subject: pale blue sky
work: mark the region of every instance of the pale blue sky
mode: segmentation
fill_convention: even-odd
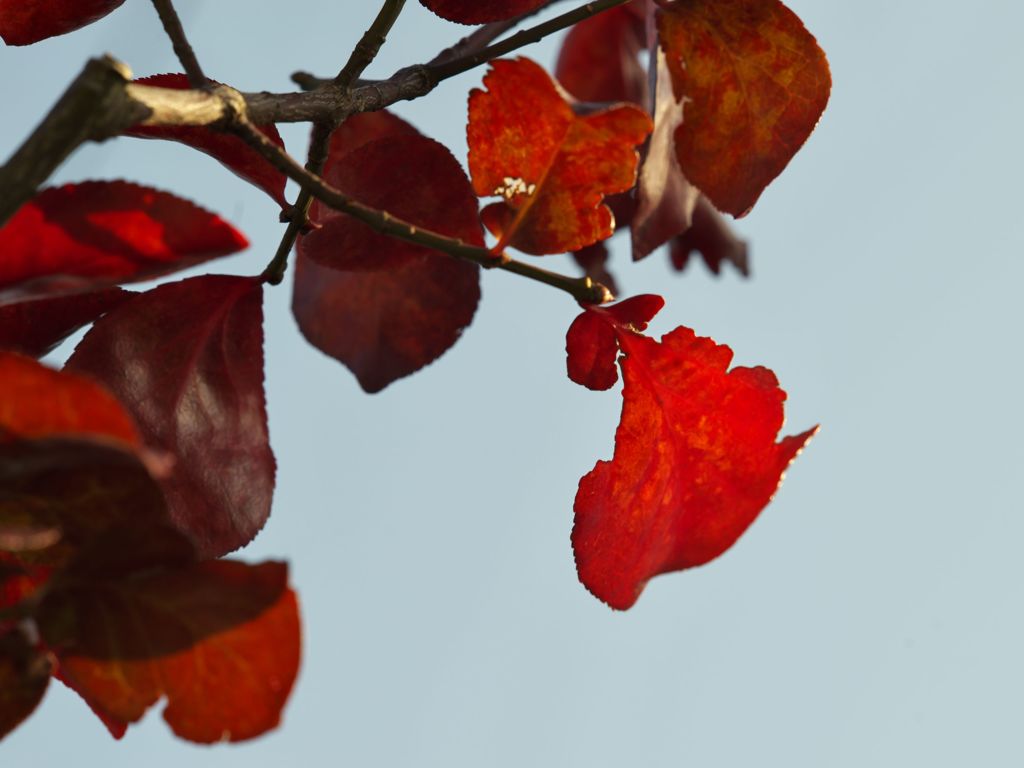
[[[76,697],[55,684],[36,716],[0,746],[0,765],[30,768],[68,765],[141,766],[560,766],[823,767],[1021,765],[1019,690],[1024,690],[1021,519],[1020,285],[1024,283],[1022,96],[1024,6],[1010,0],[821,2],[793,0],[790,4],[819,38],[833,63],[834,96],[818,132],[739,228],[752,241],[753,279],[670,273],[662,253],[634,266],[620,247],[615,260],[625,293],[660,292],[668,299],[654,332],[685,324],[734,347],[738,363],[772,366],[790,395],[787,431],[823,425],[774,502],[734,549],[708,567],[656,579],[630,613],[613,614],[578,586],[568,540],[576,482],[600,458],[610,458],[620,398],[583,390],[564,378],[564,332],[577,309],[560,293],[504,274],[485,274],[481,312],[455,348],[427,370],[372,397],[363,394],[348,371],[303,343],[288,312],[288,287],[269,291],[267,354],[272,438],[281,468],[273,518],[244,556],[288,558],[302,599],[306,631],[304,667],[281,731],[241,747],[197,748],[174,740],[156,711],[116,744]],[[335,71],[378,4],[300,0],[285,4],[180,0],[180,8],[208,74],[244,89],[285,89],[292,70]],[[133,0],[91,28],[26,49],[0,48],[3,155],[22,139],[90,55],[110,50],[141,75],[178,69],[148,1]],[[184,147],[124,139],[82,149],[60,173],[62,180],[124,177],[176,191],[226,215],[251,237],[253,249],[213,268],[252,274],[269,259],[281,233],[270,199]],[[464,157],[465,96],[478,70],[397,111]],[[372,75],[428,58],[462,33],[411,4]],[[557,48],[551,41],[526,52],[549,65]],[[305,127],[284,130],[290,149],[301,154]]]

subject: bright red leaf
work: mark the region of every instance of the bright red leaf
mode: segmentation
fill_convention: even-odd
[[[51,351],[70,335],[128,299],[132,294],[119,288],[109,288],[94,292],[36,299],[0,305],[0,350],[7,350],[34,357],[41,357]]]
[[[537,9],[546,4],[549,0],[420,0],[424,6],[443,18],[463,24],[481,24],[508,19]]]
[[[241,178],[264,190],[270,197],[282,207],[288,206],[284,196],[286,177],[239,137],[204,127],[174,126],[160,127],[139,125],[125,132],[128,136],[176,141],[188,145],[213,157]],[[134,81],[137,85],[183,90],[191,88],[187,76],[183,74],[172,73],[156,75]],[[284,143],[276,127],[272,124],[258,127],[274,144],[284,148]]]
[[[590,102],[631,102],[641,106],[645,105],[648,86],[646,69],[638,57],[647,47],[645,19],[637,10],[641,3],[632,3],[625,6],[618,6],[577,23],[570,29],[563,42],[555,70],[555,77],[563,87],[577,99]]]
[[[470,97],[468,134],[470,171],[477,195],[503,197],[505,201],[487,206],[483,212],[484,223],[500,240],[498,247],[511,246],[529,254],[550,254],[577,250],[612,235],[615,224],[611,210],[602,202],[605,196],[631,189],[636,180],[638,155],[635,149],[652,130],[651,118],[636,106],[623,104],[580,115],[542,68],[531,60],[497,60],[483,80],[487,90],[474,90]]]
[[[7,45],[26,45],[51,37],[67,33],[87,25],[105,16],[123,4],[124,0],[0,0],[0,36]]]
[[[348,366],[367,392],[375,392],[432,362],[452,346],[472,320],[480,297],[478,266],[443,254],[380,234],[360,222],[315,204],[310,217],[319,227],[299,241],[293,311],[303,333],[313,345]],[[325,174],[329,182],[354,198],[416,224],[477,245],[483,245],[475,195],[459,163],[443,145],[421,135],[396,117],[385,114],[350,119],[336,132]]]
[[[246,248],[247,239],[219,217],[168,193],[122,181],[92,181],[44,190],[22,207],[0,231],[0,303],[33,296],[83,292],[125,282],[147,280]]]
[[[601,307],[596,306],[578,316],[571,325],[567,333],[567,372],[570,380],[596,391],[609,389],[619,380],[615,366],[619,346],[615,328],[624,327],[639,333],[645,330],[649,321],[664,307],[664,301],[660,296],[640,295],[609,306]]]
[[[732,350],[679,327],[658,342],[631,329],[628,318],[647,318],[650,307],[640,304],[624,312],[587,310],[610,328],[623,355],[624,403],[612,461],[601,461],[581,480],[576,499],[572,540],[579,577],[588,590],[611,607],[624,610],[633,605],[647,581],[655,575],[700,565],[725,552],[754,520],[776,492],[785,469],[817,429],[775,442],[782,424],[785,395],[772,372],[764,368],[729,368]],[[599,371],[609,360],[603,345],[595,352]],[[605,344],[597,332],[589,331],[592,345]]]
[[[249,543],[269,517],[276,465],[269,445],[263,381],[262,284],[249,277],[207,275],[160,286],[133,299],[99,320],[84,338],[68,361],[67,369],[90,375],[105,384],[133,415],[147,444],[174,457],[173,471],[162,482],[172,521],[190,536],[203,558],[219,556]]]
[[[778,0],[666,0],[658,14],[658,31],[677,98],[684,113],[683,123],[675,131],[676,152],[683,172],[719,209],[740,217],[752,207],[766,186],[780,173],[812,132],[828,101],[831,82],[827,58],[797,16]]]
[[[51,673],[49,657],[32,646],[22,632],[16,629],[0,632],[0,739],[13,730],[36,709],[47,689]]]
[[[280,562],[252,566],[230,561],[213,561],[177,570],[160,570],[137,574],[131,579],[116,577],[81,582],[68,590],[55,593],[44,603],[40,620],[42,635],[58,652],[61,679],[81,695],[115,732],[123,732],[123,726],[136,721],[163,696],[168,700],[163,716],[178,736],[199,743],[253,739],[277,725],[298,671],[300,655],[300,630],[296,596],[287,586],[287,567]]]
[[[107,391],[90,379],[70,373],[54,371],[35,361],[17,354],[0,351],[0,444],[15,439],[27,440],[45,438],[96,438],[112,440],[127,447],[140,445],[137,428],[123,406]]]

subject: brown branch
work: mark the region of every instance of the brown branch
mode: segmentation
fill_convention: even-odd
[[[335,78],[333,84],[341,90],[348,90],[352,84],[365,70],[377,56],[389,33],[404,7],[406,0],[385,0],[377,16],[355,47],[347,63]]]
[[[578,302],[592,304],[610,302],[614,297],[607,287],[593,281],[589,277],[573,278],[514,260],[503,254],[497,256],[487,249],[423,228],[352,199],[303,167],[285,151],[271,141],[248,121],[243,114],[237,114],[232,129],[277,168],[316,198],[332,208],[355,218],[379,232],[473,262],[485,268],[499,268],[562,290],[573,296]]]
[[[173,5],[173,0],[152,0],[165,31],[171,41],[173,49],[184,69],[192,88],[204,88],[207,84],[207,79],[189,42],[180,19]]]

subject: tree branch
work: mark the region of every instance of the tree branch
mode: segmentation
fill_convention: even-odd
[[[376,57],[386,38],[404,7],[406,0],[385,0],[383,5],[374,21],[357,44],[345,66],[334,79],[333,84],[341,90],[348,90],[354,81],[359,78]]]
[[[565,291],[581,303],[598,304],[611,301],[614,297],[607,287],[593,281],[589,277],[572,278],[521,262],[516,262],[504,254],[497,256],[487,249],[469,244],[420,227],[352,199],[303,167],[286,152],[271,141],[240,113],[233,123],[233,130],[277,168],[316,198],[332,208],[355,218],[379,232],[473,262],[485,268],[499,268]]]
[[[173,4],[173,0],[152,0],[165,31],[171,41],[175,53],[182,65],[192,88],[202,88],[206,86],[208,81],[188,40],[182,24]]]

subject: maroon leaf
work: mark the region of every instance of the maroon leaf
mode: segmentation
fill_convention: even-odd
[[[673,240],[671,245],[670,258],[675,269],[681,271],[686,267],[692,253],[698,252],[707,266],[714,274],[719,275],[723,261],[732,263],[743,276],[749,276],[750,272],[747,243],[737,237],[723,217],[703,195],[698,201],[694,210],[692,226],[684,233]]]
[[[136,297],[98,321],[81,342],[68,362],[68,369],[89,374],[105,384],[135,417],[147,444],[170,453],[176,461],[172,472],[162,483],[172,521],[190,537],[203,557],[216,557],[248,543],[263,526],[269,514],[276,466],[268,441],[263,379],[262,286],[258,280],[246,277],[207,275],[164,285]]]
[[[35,357],[41,357],[51,351],[70,335],[128,299],[132,294],[119,288],[110,288],[94,292],[38,299],[0,305],[0,349],[8,350]]]
[[[67,33],[87,25],[105,16],[123,4],[124,0],[0,0],[0,37],[9,45],[26,45],[51,37]]]
[[[217,216],[168,193],[122,181],[94,181],[46,189],[22,207],[0,231],[0,304],[32,296],[84,292],[124,282],[147,280],[215,258],[237,252],[247,246],[245,237]]]
[[[128,136],[176,141],[188,145],[213,157],[241,178],[264,190],[276,202],[283,207],[288,206],[284,196],[286,177],[239,137],[204,127],[159,127],[139,125],[125,132]],[[156,75],[134,81],[137,85],[183,90],[191,88],[187,76],[183,74],[172,73]],[[258,127],[273,143],[283,148],[285,144],[274,124]]]
[[[452,346],[472,320],[479,300],[479,271],[475,264],[458,261],[450,256],[380,234],[349,217],[315,204],[310,218],[321,227],[300,239],[293,310],[303,334],[313,345],[348,366],[365,390],[372,393],[432,362]],[[393,117],[360,116],[345,123],[334,138],[325,176],[333,185],[359,200],[416,224],[477,245],[483,245],[475,195],[461,167],[446,148]]]
[[[21,631],[15,629],[0,634],[0,740],[12,731],[34,711],[45,694],[49,682],[51,669],[48,656],[33,647]]]
[[[639,58],[641,52],[647,48],[646,32],[644,18],[636,10],[637,2],[605,11],[578,23],[570,29],[562,45],[555,71],[556,80],[578,100],[590,102],[632,102],[644,107],[646,101],[647,73]]]
[[[546,4],[549,0],[420,0],[424,6],[443,18],[463,24],[480,24],[512,18],[539,8]]]

